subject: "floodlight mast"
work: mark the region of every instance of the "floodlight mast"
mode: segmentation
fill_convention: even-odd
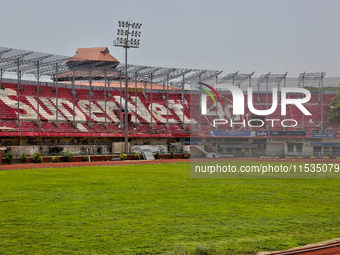
[[[118,21],[119,27],[117,34],[118,35],[117,40],[113,40],[113,46],[121,47],[125,48],[125,107],[124,111],[125,141],[125,147],[124,149],[127,154],[129,152],[128,145],[128,105],[127,101],[128,97],[128,85],[127,62],[127,49],[130,48],[139,48],[139,39],[136,39],[136,37],[140,37],[141,32],[139,30],[142,25],[141,23],[137,23],[128,21]],[[129,39],[129,35],[131,35],[131,39]],[[131,32],[130,30],[131,27]]]

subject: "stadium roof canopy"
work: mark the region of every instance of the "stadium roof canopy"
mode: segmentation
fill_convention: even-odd
[[[10,48],[0,47],[0,63],[1,79],[4,72],[18,73],[18,77],[27,74],[32,74],[37,77],[43,75],[52,77],[58,77],[58,79],[71,81],[75,73],[78,78],[82,77],[86,79],[93,75],[98,79],[106,77],[111,80],[118,79],[122,74],[124,77],[125,66],[109,54],[106,47],[96,48],[89,48],[97,50],[87,50],[83,48],[78,49],[75,56],[71,57]],[[221,73],[221,71],[217,70],[188,69],[178,68],[159,67],[138,65],[128,65],[127,76],[131,79],[136,79],[141,82],[152,82],[161,84],[165,84],[169,80],[169,85],[181,85],[184,80],[187,85],[201,80],[202,82],[208,80]],[[102,55],[95,55],[99,50]]]

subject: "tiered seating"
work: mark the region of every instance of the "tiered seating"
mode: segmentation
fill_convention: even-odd
[[[305,106],[308,111],[312,113],[312,116],[304,116],[304,126],[308,132],[313,129],[320,129],[321,117],[321,103],[318,99],[318,94],[312,94],[312,98]],[[285,119],[295,119],[298,123],[298,127],[291,127],[291,131],[295,129],[300,130],[302,129],[303,121],[303,113],[294,105],[287,105],[286,116],[281,116],[281,102],[278,100],[278,105],[276,110],[268,116],[262,116],[262,119],[276,119],[275,123],[279,123]],[[324,102],[324,113],[323,117],[324,121],[325,130],[339,130],[339,125],[337,124],[328,122],[327,118],[330,108],[328,104],[335,95],[335,94],[326,94],[323,96]],[[198,123],[199,105],[198,95],[191,95],[190,100],[191,118],[194,118]],[[254,108],[260,110],[267,110],[266,101],[266,94],[260,94],[259,96],[260,100],[258,100],[258,95],[253,93],[253,100]],[[205,125],[211,129],[211,124],[215,118],[215,113],[216,109],[215,107],[211,109],[211,116],[201,116],[201,123],[203,126],[202,131]],[[225,109],[226,105],[230,105],[230,117],[232,118],[232,95],[223,95],[222,98],[223,109]],[[231,130],[230,123],[223,125],[219,125],[216,129],[225,130]],[[250,112],[247,106],[245,106],[245,113],[244,117],[246,122],[249,120]],[[274,127],[270,126],[270,130],[283,130],[282,125],[274,125]],[[248,127],[242,127],[242,125],[235,125],[235,130],[248,130]],[[210,97],[207,97],[207,109],[214,104]],[[271,109],[272,96],[268,95],[268,109]],[[265,125],[264,127],[252,128],[252,130],[265,130]],[[289,98],[297,98],[297,95],[290,95]],[[258,118],[252,114],[252,119]],[[245,104],[247,101],[247,96],[245,96]],[[229,119],[226,115],[224,118]],[[312,120],[312,124],[308,122]]]
[[[75,106],[73,106],[73,95],[71,89],[58,87],[58,112],[59,128],[53,123],[56,119],[56,88],[40,85],[39,118],[41,122],[40,128],[36,122],[37,118],[37,86],[22,84],[20,91],[20,110],[21,128],[17,124],[17,84],[4,84],[6,89],[0,91],[0,114],[1,126],[5,126],[21,132],[52,132],[59,133],[63,132],[78,133],[108,133],[114,135],[122,135],[125,131],[117,125],[122,121],[120,117],[120,110],[125,107],[125,94],[118,91],[110,91],[111,96],[107,96],[107,129],[103,124],[105,120],[104,92],[99,90],[92,90],[91,100],[91,121],[89,116],[89,90],[81,89],[76,89]],[[131,123],[135,124],[135,109],[136,103],[135,92],[129,92],[128,103],[129,113],[133,114],[128,129],[130,135],[186,135],[190,132],[197,135],[207,135],[210,130],[214,130],[212,125],[215,115],[216,108],[211,98],[207,96],[207,104],[211,111],[209,115],[201,116],[201,129],[196,125],[192,127],[188,126],[190,122],[199,123],[199,95],[185,94],[185,101],[182,102],[182,93],[170,93],[168,101],[162,97],[163,93],[154,93],[152,97],[153,101],[152,108],[152,118],[153,128],[150,128],[151,117],[151,94],[137,93],[137,128]],[[304,117],[304,126],[308,133],[320,129],[321,109],[317,94],[313,94],[311,99],[305,106],[313,115]],[[339,130],[339,124],[327,122],[327,116],[330,109],[328,104],[335,94],[324,94],[324,120],[325,130]],[[303,119],[301,111],[295,105],[288,105],[286,119],[295,119],[300,124],[293,129],[302,129]],[[225,110],[229,109],[228,115],[222,117],[227,119],[232,117],[232,94],[222,95],[223,112],[219,112],[225,115]],[[253,93],[253,106],[259,110],[266,110],[266,94],[257,95]],[[261,118],[276,119],[281,121],[285,118],[281,114],[280,100],[276,111],[267,117]],[[234,116],[234,121],[240,122],[244,120],[248,122],[249,118],[257,118],[250,114],[248,107],[245,107],[245,117]],[[230,124],[218,125],[217,130],[231,130]],[[236,125],[235,130],[248,130],[248,126]],[[282,130],[282,126],[278,125],[269,130]],[[165,125],[167,121],[167,110],[169,115],[169,130]],[[271,108],[272,96],[268,95],[269,108]],[[266,127],[257,127],[252,130],[264,130]],[[74,114],[76,127],[72,125]],[[187,126],[182,126],[184,113],[184,121]],[[290,95],[292,99],[298,95]],[[245,103],[248,100],[245,95]],[[72,112],[75,107],[75,113]]]
[[[20,129],[21,131],[25,131],[32,132],[37,130],[37,125],[33,122],[22,122],[22,125]]]
[[[11,120],[13,121],[5,120],[1,120],[1,127],[5,127],[14,129],[18,129],[18,127],[15,121]]]
[[[41,125],[41,130],[45,132],[50,131],[57,132],[61,130],[55,126],[54,123],[50,122],[42,122]]]

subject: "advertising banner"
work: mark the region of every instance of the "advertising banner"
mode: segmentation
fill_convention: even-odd
[[[255,131],[210,131],[210,137],[255,137]]]
[[[270,132],[266,131],[256,131],[256,137],[261,136],[268,136],[268,133]]]
[[[322,147],[320,146],[335,147],[340,147],[340,143],[311,143],[311,146],[318,146]]]
[[[292,130],[294,131],[270,131],[270,135],[273,136],[306,136],[306,131],[298,131]]]
[[[311,135],[313,136],[311,137],[320,138],[333,138],[335,137],[335,133],[316,133]]]

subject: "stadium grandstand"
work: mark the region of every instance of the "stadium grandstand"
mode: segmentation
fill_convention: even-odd
[[[329,103],[339,91],[339,78],[325,78],[325,73],[303,73],[297,78],[287,78],[287,74],[265,74],[257,78],[253,77],[254,73],[227,73],[220,70],[206,70],[128,65],[128,72],[124,73],[124,65],[111,56],[107,47],[87,48],[78,48],[75,56],[71,57],[0,47],[0,109],[0,137],[2,146],[17,157],[23,153],[32,155],[37,151],[44,155],[54,155],[66,149],[80,155],[107,154],[118,153],[125,150],[116,146],[124,141],[124,119],[128,119],[129,152],[134,152],[149,149],[163,153],[169,153],[170,149],[180,152],[184,150],[190,152],[192,157],[226,157],[237,156],[252,157],[261,155],[274,156],[298,155],[305,156],[338,156],[340,151],[339,123],[329,121],[327,117],[330,110]],[[311,98],[304,106],[312,115],[305,116],[295,105],[286,105],[286,115],[281,115],[279,91],[277,109],[268,116],[257,116],[251,113],[245,104],[245,115],[233,115],[233,97],[225,85],[234,85],[244,91],[246,103],[248,86],[253,89],[252,100],[254,107],[259,110],[271,109],[273,96],[272,88],[295,87],[306,88],[311,91]],[[202,115],[202,84],[207,84],[213,87],[219,94],[221,101],[216,103],[214,97],[207,97],[207,113]],[[229,120],[227,124],[213,126],[214,119]],[[125,99],[124,77],[128,77],[128,95]],[[287,99],[300,98],[301,93],[288,93]],[[123,108],[127,99],[128,111]],[[275,125],[271,125],[270,119],[275,119]],[[230,121],[237,123],[230,126]]]

